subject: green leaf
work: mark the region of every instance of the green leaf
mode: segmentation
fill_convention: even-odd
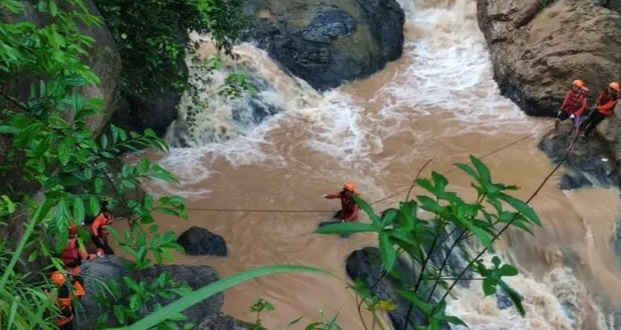
[[[389,234],[386,232],[380,232],[379,237],[379,245],[381,258],[384,264],[384,268],[385,268],[387,272],[391,272],[392,268],[393,268],[397,258],[396,252],[391,243]]]
[[[375,213],[372,208],[365,200],[360,197],[356,195],[353,195],[353,198],[356,203],[360,208],[364,210],[371,220],[374,226],[378,229],[382,227],[380,218]]]
[[[470,166],[466,164],[462,163],[458,163],[454,165],[460,169],[476,180],[479,181],[479,176],[474,169]]]
[[[470,155],[470,158],[478,173],[479,174],[480,182],[484,187],[487,183],[491,183],[491,175],[489,170],[487,166],[479,160],[479,159],[472,155]]]
[[[83,200],[78,197],[74,199],[73,204],[73,211],[74,221],[79,224],[80,223],[84,221],[85,217],[85,209]]]
[[[121,305],[114,305],[113,310],[115,316],[120,323],[125,323],[126,317],[125,311],[123,306]]]
[[[290,327],[298,323],[300,322],[298,321],[301,321],[303,317],[300,317],[296,319],[291,321],[291,322],[288,323],[287,327]]]
[[[496,293],[496,289],[497,281],[495,278],[491,277],[486,277],[483,281],[483,291],[486,297],[494,294]]]
[[[514,276],[518,275],[519,272],[518,271],[514,266],[507,264],[504,265],[498,269],[497,274],[500,276]]]
[[[514,305],[522,317],[524,317],[526,313],[524,308],[522,304],[523,298],[523,297],[503,281],[502,280],[498,282],[498,283],[501,288],[502,291],[507,295]]]
[[[94,181],[94,189],[96,194],[100,194],[102,192],[103,186],[103,182],[101,178],[97,177],[96,177]]]
[[[386,226],[392,223],[394,220],[397,214],[399,214],[399,211],[391,208],[383,213],[382,218],[382,222],[384,226]]]
[[[50,1],[49,4],[49,11],[51,16],[54,17],[58,16],[58,8],[55,2],[54,1]]]
[[[319,234],[349,234],[365,232],[376,232],[379,230],[370,224],[357,222],[344,222],[342,223],[336,223],[327,225],[317,229],[314,233]]]
[[[11,134],[15,135],[20,133],[22,131],[18,128],[13,126],[5,125],[0,125],[0,134]]]
[[[69,162],[70,158],[70,151],[67,145],[63,142],[61,142],[58,148],[58,158],[60,162],[63,166],[67,166]]]
[[[90,196],[89,199],[89,214],[91,215],[95,215],[99,214],[100,210],[100,204],[95,196]]]
[[[115,329],[136,330],[148,329],[155,326],[165,320],[172,315],[181,312],[210,297],[229,288],[246,281],[262,276],[281,273],[300,272],[315,273],[334,276],[327,271],[311,267],[294,265],[280,265],[278,266],[265,266],[247,270],[219,280],[203,287],[161,308],[157,313],[153,313],[127,327]]]
[[[538,216],[532,208],[524,202],[506,194],[502,193],[497,197],[506,202],[510,205],[516,210],[524,215],[528,219],[539,226],[542,226],[541,222]]]

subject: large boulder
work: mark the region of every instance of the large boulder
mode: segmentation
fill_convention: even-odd
[[[131,275],[125,265],[126,260],[117,256],[112,255],[101,258],[97,258],[96,260],[84,263],[81,267],[81,273],[85,283],[84,288],[87,294],[79,301],[79,305],[75,310],[76,317],[74,323],[74,329],[96,329],[98,318],[103,313],[96,299],[114,299],[104,285],[107,281],[112,280],[119,281],[125,276]],[[108,319],[110,325],[115,327],[114,317],[110,316]]]
[[[157,265],[137,273],[129,271],[126,267],[128,261],[115,255],[101,258],[83,264],[81,268],[85,284],[86,295],[80,300],[80,304],[76,310],[75,329],[96,329],[97,319],[102,313],[97,300],[108,300],[112,299],[107,290],[102,284],[111,280],[120,281],[122,277],[129,276],[140,281],[151,282],[164,272],[169,272],[173,281],[184,284],[195,290],[218,280],[219,276],[216,270],[207,266],[161,265]],[[230,322],[218,316],[223,305],[223,294],[219,293],[187,309],[183,313],[187,318],[186,322],[210,324],[216,324]],[[158,297],[149,304],[143,306],[142,312],[147,313],[151,312],[157,303],[163,306],[179,298],[164,299]],[[114,315],[108,315],[109,326],[116,326]],[[122,299],[126,293],[122,292]]]
[[[348,256],[346,262],[346,271],[349,277],[355,281],[360,281],[370,288],[373,295],[379,299],[393,302],[397,306],[396,310],[387,313],[395,329],[402,329],[413,330],[414,328],[406,321],[408,317],[409,303],[406,299],[395,293],[395,289],[409,287],[413,286],[415,282],[415,275],[413,270],[405,260],[401,259],[397,261],[396,268],[401,276],[401,278],[397,278],[390,275],[382,276],[382,268],[379,249],[373,247],[367,247],[353,252]],[[409,316],[410,320],[416,324],[423,324],[426,318],[423,312],[417,308],[413,308],[412,312]]]
[[[164,272],[169,272],[173,281],[180,283],[186,284],[194,291],[218,280],[219,278],[217,271],[213,268],[208,266],[163,265],[157,265],[140,272],[138,278],[142,281],[151,282]],[[199,324],[205,319],[219,312],[223,305],[224,299],[222,293],[218,293],[187,309],[182,313],[187,317],[183,323],[191,322],[195,324]],[[165,299],[159,297],[153,300],[151,305],[145,306],[145,312],[152,312],[156,304],[164,306],[180,297],[176,296],[172,299]]]
[[[477,0],[479,25],[489,45],[495,78],[502,93],[511,99],[528,114],[539,116],[553,116],[558,109],[566,92],[575,78],[583,78],[590,90],[589,97],[590,104],[594,102],[598,92],[611,80],[621,78],[621,17],[618,12],[601,7],[598,1],[570,0],[544,1],[536,0]]]
[[[225,240],[219,235],[213,234],[208,230],[197,226],[193,226],[181,234],[177,240],[177,243],[183,247],[187,255],[202,255],[225,256],[227,255],[227,248]]]
[[[367,77],[384,68],[385,64],[398,58],[402,53],[404,37],[403,30],[405,19],[404,12],[396,0],[327,0],[319,2],[308,0],[249,0],[249,9],[261,18],[257,25],[246,37],[257,42],[258,46],[268,52],[270,56],[295,75],[303,79],[316,89],[324,90],[336,87],[344,82]]]

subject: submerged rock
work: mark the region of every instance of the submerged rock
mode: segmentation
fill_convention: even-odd
[[[403,28],[405,20],[405,14],[396,0],[330,0],[318,2],[307,0],[249,0],[249,6],[256,15],[262,17],[260,22],[245,38],[258,42],[259,47],[266,50],[270,56],[295,75],[305,80],[315,89],[324,90],[336,87],[347,81],[367,77],[383,68],[387,62],[395,60],[401,56],[404,39]]]
[[[402,259],[397,260],[395,267],[399,272],[400,278],[389,275],[382,277],[381,264],[379,249],[372,247],[367,247],[352,252],[347,259],[346,264],[346,270],[349,277],[355,281],[361,281],[369,287],[372,287],[373,294],[380,299],[392,301],[396,306],[396,310],[387,313],[395,329],[403,329],[412,330],[414,329],[409,323],[405,329],[409,306],[409,302],[406,299],[395,293],[395,288],[400,288],[411,287],[415,284],[416,276],[414,271],[408,262]],[[424,313],[417,308],[413,308],[409,319],[416,324],[423,325],[426,318]],[[442,329],[449,329],[448,324],[443,324]]]
[[[220,235],[214,234],[208,230],[197,226],[193,226],[181,234],[177,240],[177,243],[183,247],[188,255],[202,255],[225,256],[227,255],[227,248],[225,240]]]
[[[207,318],[196,327],[195,330],[245,330],[250,329],[243,325],[243,323],[230,316],[220,312],[214,314]]]

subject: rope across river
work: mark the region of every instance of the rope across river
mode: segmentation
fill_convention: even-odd
[[[283,209],[248,209],[226,208],[186,208],[187,211],[219,212],[236,212],[259,213],[333,213],[334,209],[328,210],[305,210]],[[498,153],[522,142],[529,139],[538,133],[532,133],[515,140],[501,147],[480,156],[479,159],[484,159]],[[387,200],[407,191],[411,188],[409,187],[402,189],[369,204],[374,205]],[[448,174],[458,169],[455,167],[442,173],[444,175]],[[565,155],[567,156],[571,150],[570,148]],[[566,157],[562,160],[564,161]]]

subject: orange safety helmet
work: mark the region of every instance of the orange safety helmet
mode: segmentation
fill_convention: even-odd
[[[620,92],[620,86],[618,82],[614,81],[613,81],[609,84],[609,88],[612,88],[610,89],[617,91],[615,92]]]
[[[346,190],[350,191],[351,192],[355,192],[355,184],[352,182],[347,182],[345,183],[343,188]]]
[[[580,79],[577,79],[572,82],[572,85],[574,85],[580,88],[584,87],[584,81]]]
[[[77,233],[77,229],[76,225],[72,223],[69,228],[69,232],[71,235],[75,235]]]
[[[50,281],[54,284],[58,286],[61,286],[65,284],[65,277],[58,271],[56,271],[52,273],[50,277]]]

